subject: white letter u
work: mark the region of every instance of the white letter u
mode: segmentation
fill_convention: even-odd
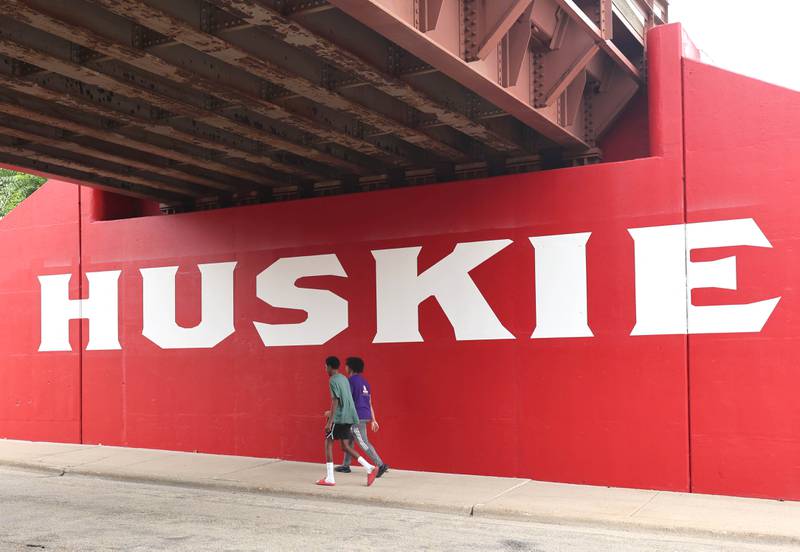
[[[176,289],[175,276],[179,267],[175,266],[140,269],[143,279],[143,335],[163,349],[195,348],[212,348],[229,336],[235,331],[234,326],[233,290],[234,284],[233,274],[237,262],[198,264],[201,275],[201,322],[192,328],[181,327],[176,322]]]

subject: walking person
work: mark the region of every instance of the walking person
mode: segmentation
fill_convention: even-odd
[[[377,474],[377,468],[356,453],[352,445],[353,439],[357,440],[362,450],[366,451],[368,447],[361,435],[358,425],[358,417],[347,378],[339,373],[340,361],[336,356],[326,358],[325,368],[329,378],[329,386],[331,398],[331,409],[325,412],[326,421],[325,432],[326,477],[317,481],[317,485],[330,486],[335,486],[333,455],[333,440],[339,440],[343,451],[356,458],[367,472],[367,486],[372,486]]]
[[[358,426],[361,436],[367,448],[362,448],[378,467],[377,477],[381,477],[389,468],[382,460],[374,447],[368,439],[367,425],[369,424],[373,432],[377,432],[380,428],[377,420],[372,402],[371,387],[363,375],[364,367],[364,361],[358,357],[348,357],[345,362],[346,371],[349,378],[349,385],[359,419]],[[345,452],[342,465],[335,468],[335,472],[348,473],[352,472],[350,466],[352,457],[349,453]]]

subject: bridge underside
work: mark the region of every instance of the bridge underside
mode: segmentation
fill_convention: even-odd
[[[67,178],[180,209],[258,202],[532,170],[545,166],[591,162],[602,157],[595,144],[644,82],[644,32],[667,19],[665,0],[211,0],[0,0],[0,163]]]

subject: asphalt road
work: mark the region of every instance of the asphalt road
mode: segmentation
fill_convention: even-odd
[[[416,550],[536,552],[619,552],[636,551],[659,552],[744,552],[789,550],[794,548],[693,538],[676,535],[635,533],[474,518],[404,510],[223,491],[115,481],[78,476],[49,474],[0,467],[0,551],[159,551],[259,551]]]

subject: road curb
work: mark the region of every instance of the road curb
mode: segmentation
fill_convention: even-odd
[[[231,480],[212,479],[196,480],[184,480],[160,476],[152,476],[137,474],[127,474],[115,472],[102,472],[69,468],[65,468],[64,473],[70,475],[93,477],[112,480],[195,488],[212,490],[245,492],[302,499],[321,500],[353,504],[368,504],[382,507],[413,510],[471,517],[472,506],[450,506],[398,500],[387,500],[383,498],[365,496],[353,497],[345,495],[321,493],[314,490],[313,481],[308,484],[310,490],[306,491],[235,482]]]
[[[60,476],[69,475],[83,477],[91,477],[113,481],[130,482],[198,489],[234,492],[242,492],[310,500],[320,500],[352,504],[368,504],[381,507],[420,511],[486,519],[517,521],[550,525],[567,526],[633,532],[644,532],[660,534],[679,534],[692,537],[766,544],[800,546],[800,537],[779,534],[694,527],[689,524],[644,522],[629,518],[602,518],[589,516],[533,514],[516,511],[501,511],[486,509],[488,503],[478,503],[468,506],[447,505],[363,496],[355,497],[281,488],[240,483],[231,480],[211,479],[177,479],[173,477],[80,469],[80,466],[70,467],[48,466],[33,462],[0,459],[0,466],[53,474]]]
[[[4,460],[0,460],[0,466],[4,467],[15,468],[31,471],[50,473],[62,476],[66,474],[67,470],[57,467],[21,461]]]
[[[72,467],[57,467],[17,461],[0,460],[0,466],[29,470],[84,477],[92,477],[114,481],[140,483],[210,490],[246,492],[303,499],[315,499],[352,504],[368,504],[382,507],[413,510],[471,517],[473,506],[452,506],[428,504],[424,502],[396,501],[367,496],[353,497],[337,494],[328,494],[311,491],[292,490],[240,483],[229,480],[210,479],[196,480],[183,480],[165,476],[122,473],[82,469],[78,466]],[[309,489],[313,488],[313,483],[309,483]]]

